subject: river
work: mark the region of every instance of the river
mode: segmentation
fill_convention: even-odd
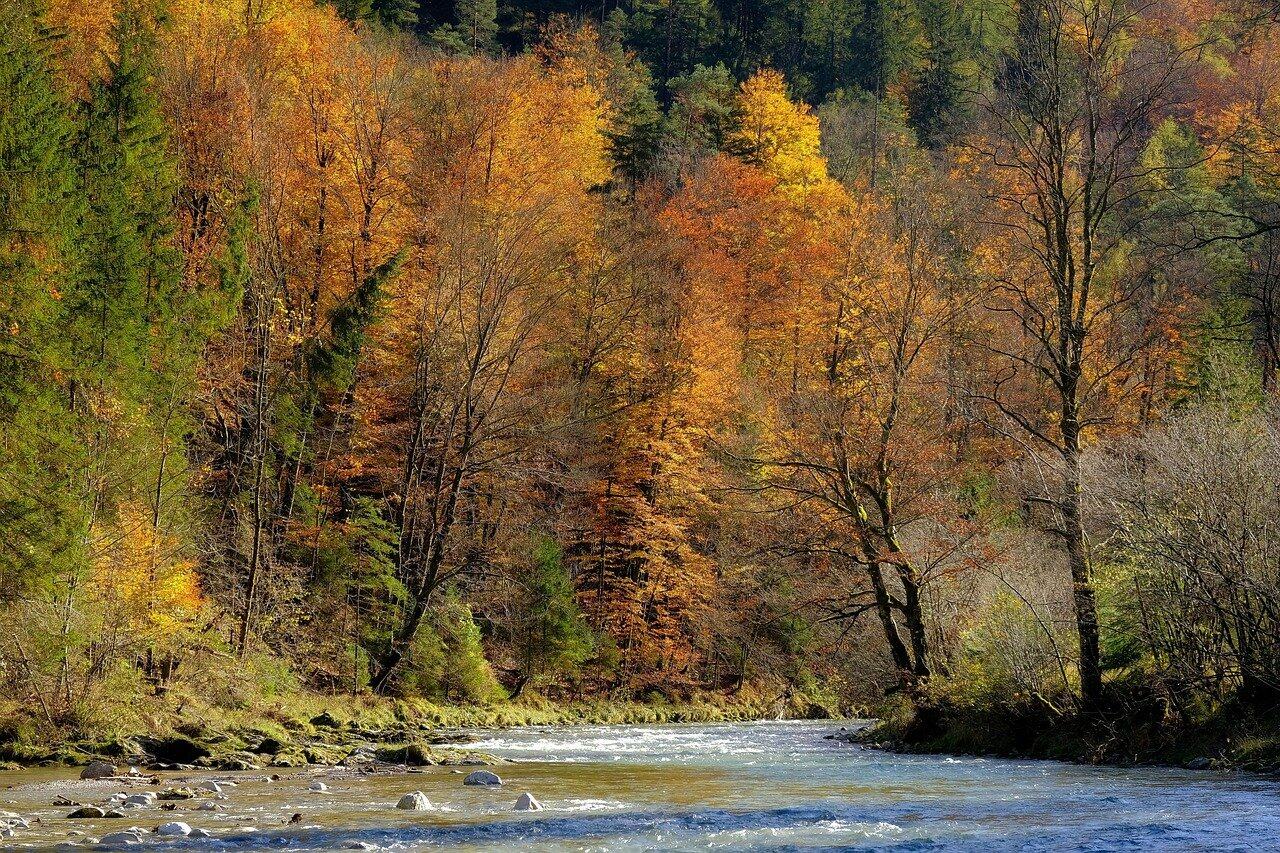
[[[157,842],[177,849],[577,850],[700,850],[704,849],[962,851],[1078,851],[1147,850],[1212,851],[1280,849],[1280,785],[1268,777],[1160,768],[1095,768],[1048,762],[884,754],[827,738],[840,729],[837,723],[765,722],[749,724],[532,728],[483,733],[475,747],[515,761],[495,768],[506,782],[501,788],[464,786],[458,768],[427,768],[418,773],[364,778],[329,776],[325,793],[307,790],[316,770],[299,771],[271,783],[258,773],[211,775],[238,781],[210,811],[194,811],[197,801],[180,801],[176,810],[138,809],[123,820],[67,821],[67,808],[50,805],[58,793],[88,803],[87,783],[63,781],[75,773],[57,768],[0,774],[0,807],[40,821],[3,842],[16,848],[86,843],[70,831],[96,836],[132,825],[149,828],[172,819],[210,831],[212,838]],[[408,813],[393,808],[401,794],[424,791],[435,810]],[[541,812],[513,812],[512,803],[527,790],[546,806]]]

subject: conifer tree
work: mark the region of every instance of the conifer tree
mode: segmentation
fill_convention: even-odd
[[[54,40],[40,22],[35,2],[21,0],[0,4],[0,114],[0,532],[0,598],[8,597],[73,556],[77,539],[76,507],[67,500],[66,483],[82,460],[70,422],[64,378],[68,360],[64,345],[62,296],[76,264],[74,172],[70,146],[73,127],[71,106],[63,96],[52,71]]]
[[[970,41],[961,9],[953,0],[921,0],[920,16],[925,42],[921,65],[908,90],[909,121],[921,142],[933,148],[946,143],[953,128],[963,119],[967,106],[969,84],[966,73],[967,45]]]

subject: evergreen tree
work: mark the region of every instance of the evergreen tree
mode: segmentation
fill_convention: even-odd
[[[573,672],[592,655],[594,644],[592,634],[577,604],[572,583],[563,561],[563,551],[552,539],[545,538],[537,541],[527,573],[521,580],[522,587],[518,602],[518,611],[523,617],[516,625],[513,638],[519,657],[519,676],[513,693],[518,696],[528,684],[543,679],[560,677]]]
[[[668,83],[671,103],[664,125],[666,138],[679,149],[692,152],[713,151],[721,149],[733,125],[738,87],[723,63],[710,67],[698,65],[688,73],[671,79]]]
[[[603,32],[604,50],[610,61],[609,74],[606,87],[612,109],[605,134],[616,171],[630,193],[650,173],[656,160],[662,129],[662,115],[654,92],[652,76],[647,66],[624,48],[621,40],[622,22],[617,13]]]
[[[371,11],[385,26],[395,29],[412,29],[419,24],[419,0],[372,0]]]
[[[0,598],[7,598],[75,557],[80,522],[66,486],[83,462],[83,449],[76,441],[67,404],[66,371],[70,363],[65,347],[63,296],[76,264],[74,168],[71,147],[73,110],[60,91],[52,70],[54,39],[41,25],[35,2],[17,0],[0,4],[0,112]]]
[[[956,125],[962,121],[968,106],[968,91],[970,87],[967,70],[968,52],[971,36],[967,31],[962,9],[952,0],[920,0],[920,18],[925,41],[921,65],[907,91],[910,124],[923,144],[935,148],[946,143]]]
[[[902,0],[863,0],[860,18],[854,31],[850,72],[851,82],[879,97],[883,97],[889,87],[906,66],[910,46],[915,40],[916,23],[910,7]]]
[[[474,53],[491,52],[495,46],[494,38],[498,30],[496,0],[456,0],[455,9],[456,27],[463,43],[469,52]]]
[[[78,146],[82,187],[86,200],[83,222],[85,260],[71,304],[79,327],[75,344],[88,381],[105,393],[138,399],[141,391],[134,383],[151,366],[164,371],[165,362],[152,359],[152,328],[164,333],[172,330],[181,277],[178,255],[170,239],[174,229],[172,204],[176,187],[176,168],[167,149],[167,134],[152,80],[152,36],[138,11],[126,6],[113,26],[114,53],[106,59],[107,75],[91,85]]]

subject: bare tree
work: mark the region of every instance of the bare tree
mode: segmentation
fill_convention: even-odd
[[[998,411],[1019,442],[1054,459],[1052,484],[1032,500],[1049,507],[1067,559],[1074,590],[1082,697],[1092,703],[1102,694],[1098,623],[1087,536],[1081,513],[1080,453],[1089,436],[1110,425],[1137,380],[1130,369],[1154,337],[1156,311],[1143,278],[1124,268],[1125,235],[1116,215],[1137,196],[1146,170],[1140,157],[1154,119],[1170,106],[1192,49],[1173,48],[1171,40],[1155,39],[1145,0],[1030,0],[1020,9],[1015,55],[1008,61],[999,92],[984,105],[990,134],[971,143],[992,169],[988,193],[994,225],[1009,255],[986,306],[1003,330],[987,343],[997,366],[987,385],[975,393]]]

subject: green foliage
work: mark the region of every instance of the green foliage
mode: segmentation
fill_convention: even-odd
[[[455,0],[454,11],[455,25],[462,42],[470,53],[482,53],[492,51],[494,47],[494,37],[498,30],[496,0]]]
[[[1138,665],[1144,656],[1141,603],[1134,571],[1125,565],[1094,566],[1103,669],[1108,670],[1126,669]]]
[[[952,0],[920,0],[919,6],[921,26],[925,42],[919,67],[907,90],[910,124],[922,142],[931,147],[938,147],[950,141],[954,130],[964,119],[969,107],[968,101],[976,68],[969,57],[973,36],[965,25],[962,9]]]
[[[522,617],[514,629],[512,639],[518,651],[521,673],[521,687],[528,682],[539,683],[573,674],[593,653],[595,646],[594,639],[577,604],[571,579],[564,565],[562,549],[551,539],[544,537],[535,542],[527,572],[520,578],[521,592],[516,604]]]
[[[355,379],[356,366],[362,350],[367,329],[377,318],[388,284],[398,273],[404,258],[404,253],[397,253],[382,264],[363,280],[350,297],[332,312],[329,319],[330,334],[327,341],[316,340],[312,343],[307,359],[310,372],[317,384],[325,388],[345,391]]]
[[[852,34],[851,65],[847,80],[867,92],[883,97],[896,78],[907,69],[910,58],[909,52],[919,25],[914,8],[904,0],[862,0],[859,21]]]
[[[657,156],[662,127],[662,115],[654,93],[652,76],[649,68],[625,52],[611,28],[605,32],[604,49],[610,60],[609,75],[606,83],[611,109],[605,134],[615,169],[629,191],[633,191],[642,180],[649,175]]]
[[[475,623],[470,607],[462,601],[453,589],[441,594],[432,609],[429,623],[422,626],[414,639],[408,660],[399,677],[398,690],[402,695],[478,703],[495,701],[506,697],[484,654],[479,626]]]
[[[82,462],[83,451],[72,428],[65,392],[66,370],[73,364],[65,347],[66,314],[62,299],[67,277],[76,264],[76,204],[72,153],[73,113],[52,73],[55,39],[41,26],[34,2],[0,3],[0,114],[0,531],[0,599],[11,597],[76,558],[80,509],[64,486]]]
[[[698,64],[686,74],[677,76],[668,81],[671,104],[664,121],[664,136],[682,149],[695,155],[720,150],[733,127],[736,106],[737,84],[725,66],[718,63],[710,67]]]
[[[962,636],[961,654],[947,677],[939,681],[935,689],[950,702],[960,707],[988,707],[1023,701],[1033,696],[1052,696],[1066,689],[1062,675],[1064,665],[1063,650],[1072,647],[1070,639],[1056,634],[1052,623],[1032,612],[1027,603],[1006,591],[995,594],[983,612],[972,615],[971,627]]]

